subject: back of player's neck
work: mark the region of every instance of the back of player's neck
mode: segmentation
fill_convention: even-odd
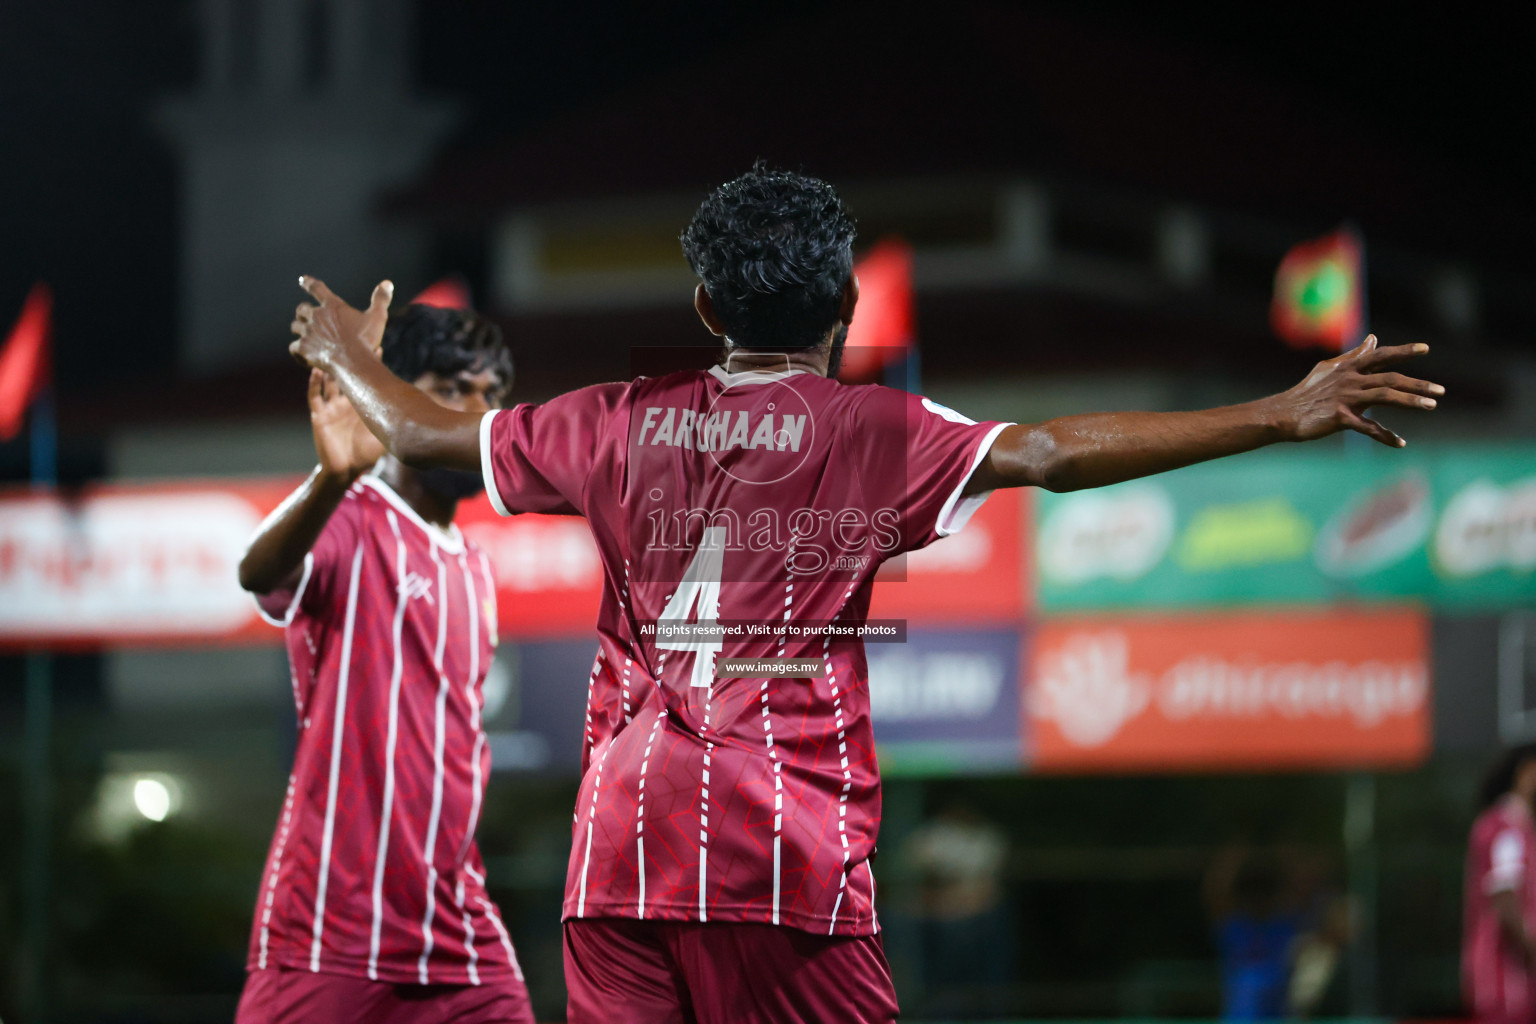
[[[825,375],[825,366],[819,349],[780,351],[756,350],[736,346],[727,349],[720,365],[727,374],[755,373],[768,374],[785,374],[797,371]]]

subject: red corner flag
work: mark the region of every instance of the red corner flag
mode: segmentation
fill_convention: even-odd
[[[915,342],[912,279],[913,252],[909,245],[900,239],[888,238],[879,242],[854,268],[859,284],[859,298],[849,331],[839,380],[850,383],[860,383],[879,379],[884,367],[906,358]]]
[[[50,376],[50,334],[52,297],[47,285],[39,281],[30,291],[17,321],[0,351],[0,440],[8,441],[20,434],[29,405],[48,384]]]
[[[458,277],[448,277],[431,284],[413,299],[411,303],[443,308],[465,310],[471,307],[471,299],[468,288]]]
[[[1355,231],[1345,228],[1324,237],[1296,245],[1284,256],[1277,271],[1270,320],[1277,335],[1294,348],[1322,347],[1341,352],[1356,344],[1364,333],[1364,295],[1363,244]]]

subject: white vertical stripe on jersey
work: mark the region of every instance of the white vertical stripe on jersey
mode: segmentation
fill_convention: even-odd
[[[460,566],[466,588],[467,614],[469,625],[469,659],[468,686],[472,691],[479,672],[479,621],[483,610],[477,601],[477,595],[472,574],[469,569],[465,555],[461,554],[459,558]],[[494,593],[490,586],[488,572],[485,568],[482,554],[482,569],[487,572],[488,601],[494,603]],[[478,713],[476,713],[475,722],[478,729]]]
[[[642,920],[645,915],[645,886],[646,880],[645,869],[644,840],[646,776],[652,751],[662,723],[667,713],[664,707],[657,715],[643,754],[639,780],[636,817],[638,895],[637,904],[637,916]],[[657,676],[663,675],[659,666]]]
[[[500,938],[510,964],[518,980],[523,980],[523,975],[509,936],[494,905],[482,895],[476,897],[476,901],[482,906],[482,913],[491,923]],[[480,887],[483,893],[485,887],[485,878],[466,863],[462,868]]]
[[[702,762],[700,800],[699,865],[698,902],[700,922],[707,922],[707,893],[706,880],[707,870],[709,791],[713,743],[707,740]],[[703,730],[706,734],[710,727],[713,685],[705,687],[704,704]]]
[[[778,925],[780,921],[781,879],[781,855],[783,810],[782,763],[778,758],[771,721],[768,690],[770,679],[763,679],[760,689],[761,714],[766,746],[773,773],[774,812],[773,867],[773,886],[771,923]],[[794,544],[792,539],[788,550],[783,619],[786,627],[780,632],[779,659],[786,657],[787,631],[793,608]]]
[[[285,630],[290,627],[299,609],[313,570],[314,559],[312,552],[305,555],[300,579],[282,619],[278,619],[268,615],[257,595],[253,595],[259,615],[270,624],[283,627]],[[290,680],[298,718],[302,720],[304,713],[304,692],[298,676],[294,674],[290,662]]]
[[[876,896],[876,882],[869,861],[866,859],[863,864],[869,877],[870,889],[870,899],[871,925],[872,931],[877,933],[880,929],[878,921],[878,916],[875,908]]]
[[[290,774],[277,844],[273,856],[266,892],[266,897],[262,915],[258,969],[266,969],[269,934],[269,924],[275,897],[275,892],[283,854],[290,829],[295,785],[295,776]]]
[[[595,741],[593,726],[594,696],[596,679],[603,666],[604,658],[603,648],[599,646],[589,678],[585,718],[585,732],[583,756],[583,763],[588,763]],[[577,813],[579,821],[579,808]]]
[[[482,905],[488,918],[493,925],[499,936],[511,966],[518,981],[524,981],[524,976],[510,940],[510,937],[494,905],[483,897],[477,897],[478,902]]]
[[[403,673],[402,638],[403,620],[408,600],[406,547],[400,532],[398,518],[392,509],[385,510],[396,540],[397,550],[397,606],[392,630],[393,656],[385,760],[385,774],[372,894],[372,918],[368,975],[371,980],[378,980],[377,963],[380,947],[383,910],[382,887],[389,841],[395,781],[395,757],[398,734],[398,705]]]
[[[455,891],[455,901],[463,911],[462,916],[465,933],[464,941],[467,959],[466,971],[472,985],[480,985],[480,980],[477,967],[478,955],[474,945],[474,930],[471,915],[465,904],[465,889],[462,875],[458,880]]]
[[[637,874],[638,884],[637,907],[637,919],[643,919],[645,906],[645,886],[646,876],[645,869],[644,836],[637,828]]]
[[[326,812],[323,833],[314,916],[310,968],[313,973],[319,971],[325,904],[331,855],[343,736],[343,728],[363,549],[360,544],[355,554],[352,565],[344,624],[343,643],[339,674]]]
[[[449,684],[443,668],[448,602],[446,567],[433,543],[430,550],[438,571],[439,625],[434,657],[434,667],[438,675],[439,685],[435,708],[433,797],[424,847],[424,854],[427,866],[425,908],[422,921],[423,949],[418,962],[418,976],[421,984],[428,984],[428,960],[434,944],[432,922],[436,907],[436,887],[438,876],[435,860],[444,781],[445,715]],[[473,616],[473,607],[467,610]]]
[[[631,696],[629,688],[633,660],[626,654],[624,667],[620,681],[623,718],[626,725],[632,723],[632,713]],[[624,573],[620,603],[620,615],[626,614],[628,608],[631,603],[629,586],[630,564],[627,557],[624,561]]]
[[[590,861],[592,836],[602,772],[607,757],[612,748],[611,742],[605,749],[594,768],[593,788],[588,817],[588,825],[584,860],[579,889],[577,917],[584,917],[587,878]]]
[[[481,807],[483,783],[481,756],[487,738],[481,729],[480,702],[484,695],[477,697],[476,688],[479,678],[479,617],[482,608],[477,602],[474,580],[466,565],[465,558],[460,555],[460,566],[464,573],[469,615],[469,669],[465,685],[465,694],[470,714],[471,729],[475,735],[470,763],[472,775],[471,806],[463,841],[455,859],[455,864],[462,864],[468,853],[473,840]],[[488,612],[490,635],[495,637],[494,610],[494,589],[491,585],[488,566],[482,552],[480,559],[487,584],[489,605]],[[463,898],[459,895],[457,902],[463,909]]]
[[[830,655],[831,633],[824,638],[823,654],[834,711],[844,783],[839,794],[838,811],[838,829],[842,852],[842,869],[840,873],[838,891],[831,917],[828,935],[834,933],[841,903],[846,890],[850,850],[846,829],[846,814],[848,797],[851,789],[852,777],[847,756],[846,731],[840,692]],[[840,618],[841,613],[858,582],[856,578],[848,587],[833,619]]]
[[[593,822],[589,818],[585,843],[585,848],[582,875],[580,880],[578,900],[577,917],[584,917],[587,881],[587,875],[590,864],[591,847],[593,835]]]

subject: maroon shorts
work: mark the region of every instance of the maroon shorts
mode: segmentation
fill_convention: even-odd
[[[564,956],[569,1024],[821,1024],[888,1024],[897,1018],[898,1009],[889,969],[879,936],[855,937],[818,936],[795,929],[764,924],[643,921],[604,918],[567,921],[564,926]]]
[[[237,1011],[235,1024],[376,1024],[504,1024],[535,1024],[525,984],[514,977],[478,985],[425,985],[382,982],[348,976],[282,968],[250,971]]]

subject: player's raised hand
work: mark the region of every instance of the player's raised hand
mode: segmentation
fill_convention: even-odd
[[[375,287],[367,310],[358,310],[339,298],[319,279],[301,275],[298,282],[316,301],[298,304],[291,328],[297,339],[290,344],[290,353],[297,361],[326,371],[347,347],[360,345],[376,353],[380,347],[393,291],[392,282],[385,280]]]
[[[350,402],[324,372],[311,368],[308,390],[308,401],[316,450],[322,472],[350,483],[371,467],[384,455],[384,447],[368,430]]]
[[[1401,447],[1407,442],[1379,423],[1364,416],[1365,411],[1374,406],[1393,406],[1424,410],[1434,409],[1445,390],[1441,385],[1391,372],[1386,368],[1429,352],[1426,344],[1380,347],[1374,334],[1353,349],[1318,364],[1303,381],[1280,396],[1289,434],[1295,440],[1312,440],[1349,428],[1391,447]]]

